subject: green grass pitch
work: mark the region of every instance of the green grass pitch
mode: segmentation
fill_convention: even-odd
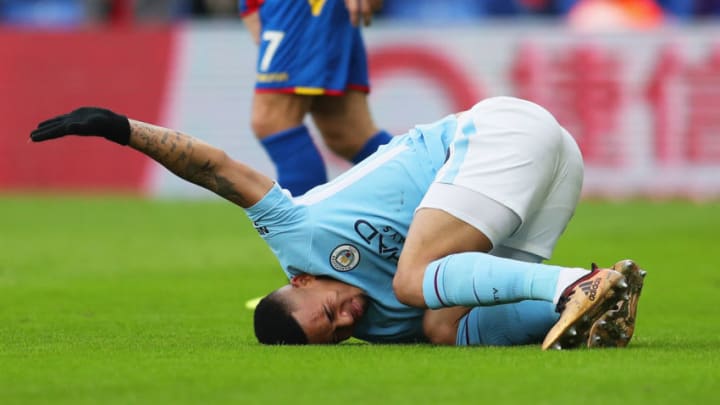
[[[241,209],[220,201],[152,201],[118,198],[40,198],[0,196],[0,404],[53,403],[88,404],[122,403],[246,403],[250,404],[355,403],[586,403],[714,403],[720,383],[720,204],[679,202],[582,203],[557,249],[552,263],[589,267],[591,260],[605,266],[630,256],[648,271],[635,337],[628,349],[541,352],[538,346],[507,348],[457,348],[422,346],[381,346],[352,342],[333,347],[263,347],[255,343],[246,300],[263,294],[285,282],[268,248],[255,233]]]

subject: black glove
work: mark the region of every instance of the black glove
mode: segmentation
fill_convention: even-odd
[[[94,107],[83,107],[73,111],[68,114],[61,115],[42,122],[38,126],[35,130],[31,132],[30,138],[35,142],[58,138],[67,135],[96,136],[100,136],[122,145],[127,145],[129,141],[131,129],[127,117],[115,113],[106,109]]]

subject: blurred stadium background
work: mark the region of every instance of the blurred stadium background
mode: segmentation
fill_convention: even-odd
[[[514,95],[534,100],[551,110],[578,140],[587,162],[586,196],[715,199],[720,195],[720,115],[716,111],[720,96],[720,0],[385,0],[385,7],[365,33],[370,60],[373,112],[382,126],[396,133],[467,107],[485,96]],[[0,114],[4,127],[0,135],[0,192],[97,190],[155,196],[208,196],[204,191],[184,183],[138,154],[98,142],[29,145],[25,135],[42,119],[82,105],[103,105],[137,118],[189,132],[229,151],[232,155],[273,176],[273,168],[252,135],[248,125],[256,49],[237,16],[234,0],[0,0]],[[332,177],[348,167],[325,151]]]
[[[244,302],[286,283],[272,255],[239,209],[183,182],[139,154],[96,138],[29,144],[28,133],[42,120],[82,105],[99,105],[196,135],[273,176],[271,164],[253,137],[248,123],[256,49],[237,16],[233,0],[0,0],[0,404],[55,403],[83,404],[114,403],[466,403],[487,400],[502,403],[713,403],[720,385],[720,334],[716,299],[720,285],[716,250],[720,215],[720,0],[385,0],[385,8],[365,32],[372,80],[371,106],[379,124],[396,133],[467,107],[485,96],[514,95],[534,100],[551,110],[578,140],[586,159],[585,197],[552,259],[554,263],[577,266],[608,265],[629,255],[649,271],[636,334],[629,349],[544,353],[534,346],[509,349],[363,345],[355,341],[340,347],[264,347],[257,344],[252,331],[252,312],[244,309]],[[325,151],[333,176],[348,166]]]

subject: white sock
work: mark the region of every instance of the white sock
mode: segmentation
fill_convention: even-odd
[[[553,298],[553,303],[557,304],[562,293],[566,288],[580,278],[584,276],[590,272],[589,270],[581,268],[563,268],[558,276],[555,292]]]

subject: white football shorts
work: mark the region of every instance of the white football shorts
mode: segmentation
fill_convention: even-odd
[[[581,193],[584,171],[580,150],[572,137],[547,110],[532,102],[511,97],[495,97],[484,100],[458,116],[458,126],[445,163],[417,209],[430,208],[440,209],[475,227],[486,235],[493,244],[493,251],[509,251],[516,250],[549,259],[558,240],[573,215]]]

